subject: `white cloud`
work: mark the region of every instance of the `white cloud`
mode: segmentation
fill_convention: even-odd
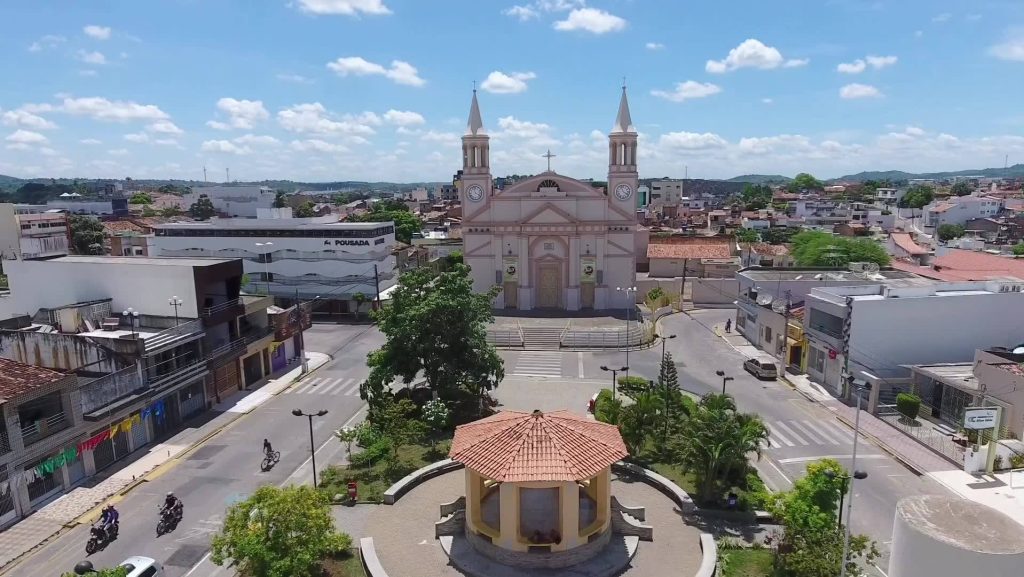
[[[627,20],[599,9],[586,7],[573,9],[564,20],[554,22],[554,29],[562,31],[584,31],[596,34],[602,34],[621,31],[627,26]]]
[[[866,70],[867,64],[862,58],[849,63],[840,63],[837,67],[837,72],[848,74],[858,74]]]
[[[711,83],[702,83],[692,80],[688,80],[684,82],[676,83],[672,91],[656,90],[650,92],[654,96],[675,102],[681,102],[691,99],[703,98],[722,92],[721,87]]]
[[[773,104],[774,102],[775,101],[771,98],[766,97],[761,99],[761,102],[765,104]]]
[[[274,146],[280,144],[280,142],[277,138],[267,135],[263,135],[246,134],[233,139],[235,143],[246,145],[269,146]]]
[[[932,22],[940,23],[949,21],[953,15],[945,11],[945,13],[941,13],[937,15],[932,18]]]
[[[876,70],[888,67],[896,64],[899,58],[895,56],[881,56],[869,55],[862,59],[857,59],[852,62],[846,63],[840,63],[837,67],[837,72],[848,74],[859,74],[865,71],[869,66]]]
[[[360,14],[379,15],[388,15],[393,12],[381,0],[297,0],[298,8],[304,12],[322,15],[347,15],[356,16]]]
[[[390,79],[399,84],[413,86],[422,86],[427,82],[418,76],[418,70],[406,61],[393,60],[388,68],[376,63],[368,61],[361,57],[342,57],[325,65],[340,76],[345,77],[350,75],[357,76],[380,75]]]
[[[517,18],[519,21],[523,22],[539,17],[539,13],[536,10],[529,6],[516,5],[502,11],[502,14],[508,16]]]
[[[696,150],[718,149],[726,147],[728,143],[725,139],[718,135],[713,133],[696,133],[679,131],[681,132],[670,132],[661,135],[658,141],[658,145],[671,149]]]
[[[48,143],[48,139],[42,134],[35,132],[22,129],[18,129],[5,138],[6,142],[29,145],[35,145]]]
[[[88,25],[83,28],[83,32],[88,36],[94,39],[101,40],[106,40],[110,38],[112,28],[95,25]]]
[[[98,51],[88,51],[79,49],[76,54],[76,59],[84,63],[95,65],[103,65],[107,64],[106,56]]]
[[[144,143],[149,142],[149,135],[145,133],[130,133],[123,136],[124,139],[130,142],[139,143]]]
[[[145,104],[139,104],[132,101],[113,101],[100,97],[69,98],[64,98],[61,105],[54,107],[45,104],[36,106],[36,111],[57,110],[73,115],[90,117],[95,120],[112,121],[133,121],[142,120],[155,121],[168,119],[169,115],[155,105]]]
[[[219,99],[216,104],[217,109],[228,117],[228,122],[208,121],[206,125],[219,130],[226,130],[231,128],[252,129],[256,123],[269,118],[269,113],[260,100],[248,100],[225,97]]]
[[[988,51],[991,56],[1002,60],[1018,62],[1024,62],[1024,31],[1018,31],[1015,37],[1010,37],[1004,42],[990,47]]]
[[[78,75],[85,77],[94,77],[98,75],[97,71],[93,69],[82,69],[78,71]]]
[[[965,20],[970,22],[974,22],[978,21],[983,18],[982,14],[974,13],[965,16]]]
[[[54,156],[58,154],[56,150],[52,148],[46,147],[40,147],[37,151],[41,154],[47,156]]]
[[[125,148],[120,148],[118,149],[112,149],[107,151],[109,155],[118,156],[124,156],[129,154],[129,150]]]
[[[648,42],[644,45],[646,49],[654,51],[661,50],[665,48],[664,44],[656,42]]]
[[[781,135],[766,137],[751,137],[741,138],[738,144],[738,148],[740,152],[748,154],[762,155],[780,151],[784,149],[792,151],[809,151],[812,147],[810,141],[807,137],[800,135],[794,135],[785,134]]]
[[[42,117],[25,110],[10,110],[3,113],[2,118],[4,125],[11,126],[18,126],[38,130],[50,130],[58,128],[56,124]]]
[[[343,145],[332,143],[317,139],[311,139],[307,140],[293,140],[290,144],[291,148],[295,150],[305,152],[307,151],[329,153],[343,153],[348,151],[348,148]]]
[[[912,136],[922,136],[926,134],[924,130],[919,127],[913,126],[907,126],[905,129],[905,133]]]
[[[781,67],[788,68],[803,66],[808,63],[809,59],[784,59],[780,51],[774,47],[768,46],[756,39],[751,38],[744,41],[735,48],[731,49],[726,57],[721,60],[708,60],[705,67],[707,72],[719,74],[743,68],[753,68],[767,70]]]
[[[358,124],[370,126],[379,126],[383,123],[383,119],[378,115],[371,111],[365,111],[358,114],[345,114],[342,118],[342,120]]]
[[[846,85],[841,88],[839,94],[841,98],[846,99],[877,98],[884,95],[875,87],[870,85],[856,83],[852,83]]]
[[[914,33],[915,38],[920,38],[922,37],[924,33],[923,30],[916,30]]]
[[[459,135],[451,132],[438,132],[431,130],[420,136],[421,140],[429,142],[447,143],[458,142],[459,140]]]
[[[31,52],[37,52],[49,49],[53,49],[67,41],[65,37],[57,35],[43,35],[40,39],[33,42],[27,49]]]
[[[390,109],[383,114],[384,120],[391,124],[402,127],[425,124],[425,118],[419,113],[412,111],[402,111]]]
[[[97,139],[89,138],[87,139],[83,139],[79,141],[79,143],[85,145],[90,146],[103,144],[101,143],[103,142]]]
[[[201,145],[200,150],[204,152],[209,152],[229,154],[240,155],[246,155],[252,152],[250,148],[246,146],[239,146],[232,142],[227,140],[206,140]]]
[[[805,66],[809,64],[810,60],[809,58],[805,58],[801,59],[791,59],[787,60],[782,64],[783,68],[796,68]]]
[[[183,149],[183,148],[176,139],[170,138],[165,138],[163,139],[155,139],[151,142],[156,145],[173,146],[180,148],[178,149]]]
[[[301,75],[297,74],[283,74],[277,74],[276,77],[280,81],[293,83],[298,84],[312,84],[313,80]]]
[[[347,120],[334,120],[321,103],[311,103],[299,104],[282,110],[277,113],[278,123],[286,130],[299,133],[324,134],[333,134],[363,136],[375,134],[374,129],[370,126]]]
[[[28,151],[33,150],[33,147],[27,144],[21,143],[13,143],[11,144],[7,144],[4,148],[11,150]]]
[[[893,55],[885,56],[880,56],[868,55],[866,58],[867,63],[874,69],[880,69],[894,65],[898,62],[898,57]]]
[[[145,128],[149,131],[163,134],[178,135],[183,134],[183,131],[172,122],[168,120],[162,120],[150,124]]]
[[[481,85],[482,89],[488,92],[499,94],[507,94],[520,93],[526,91],[528,87],[527,81],[537,78],[534,72],[513,72],[506,74],[500,71],[492,71]]]
[[[520,120],[512,116],[498,118],[498,125],[503,131],[500,136],[512,136],[522,138],[535,138],[548,135],[551,127],[546,124]]]

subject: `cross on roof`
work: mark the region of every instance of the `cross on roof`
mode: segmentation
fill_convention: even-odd
[[[551,153],[550,149],[548,149],[545,155],[541,156],[547,159],[547,171],[550,172],[551,170],[551,158],[558,156],[556,155]]]

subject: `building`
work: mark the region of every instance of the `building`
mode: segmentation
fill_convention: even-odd
[[[875,197],[876,203],[886,206],[897,206],[907,191],[907,189],[893,188],[877,188],[875,192]]]
[[[935,280],[952,282],[984,280],[1002,280],[1011,279],[1024,280],[1024,260],[982,252],[950,248],[938,246],[935,255],[927,266],[919,266],[915,264],[896,260],[891,263],[893,267]]]
[[[740,250],[740,266],[745,267],[791,268],[796,264],[790,252],[789,246],[784,244],[775,245],[767,243],[743,243]]]
[[[442,201],[455,201],[459,199],[459,194],[457,186],[454,184],[444,184],[439,186],[436,193],[435,192],[437,198]]]
[[[684,194],[685,184],[684,180],[659,180],[650,182],[650,204],[665,206],[678,206]]]
[[[1003,199],[971,195],[973,196],[953,197],[941,201],[937,200],[924,207],[922,217],[923,226],[930,228],[936,228],[945,224],[964,225],[970,220],[975,219],[992,217],[998,215],[1002,209],[1004,201]]]
[[[902,232],[893,232],[889,234],[886,245],[888,253],[895,258],[914,262],[917,264],[924,264],[930,255],[930,250],[916,243],[913,237],[910,233]]]
[[[396,284],[395,260],[392,249],[395,242],[393,222],[339,222],[336,217],[291,218],[289,209],[267,209],[259,213],[262,218],[246,219],[213,218],[206,221],[171,223],[154,226],[153,248],[158,257],[208,257],[241,259],[248,282],[246,290],[272,295],[281,304],[316,299],[318,312],[333,313],[353,312],[358,300],[373,301],[378,294]]]
[[[874,411],[879,396],[910,377],[905,365],[957,362],[972,356],[979,343],[1024,341],[1024,293],[1024,281],[979,281],[908,286],[834,286],[813,288],[805,301],[805,331],[808,341],[807,372],[810,378],[836,393],[846,393],[847,378],[873,383],[869,408]]]
[[[217,185],[195,187],[191,193],[183,195],[183,204],[186,208],[198,201],[201,196],[205,196],[209,198],[218,213],[229,217],[256,218],[259,209],[268,209],[273,207],[276,196],[276,192],[268,187],[255,185]]]
[[[494,189],[491,176],[489,139],[483,125],[477,98],[474,91],[466,134],[462,137],[463,157],[462,187],[464,258],[472,270],[475,290],[483,292],[498,284],[504,290],[495,298],[494,307],[524,310],[539,309],[571,310],[621,308],[632,305],[615,287],[631,287],[635,281],[635,237],[637,224],[634,194],[638,183],[636,159],[637,139],[624,88],[617,117],[609,138],[609,170],[607,191],[549,170],[501,189]]]
[[[62,211],[51,211],[28,205],[0,204],[0,260],[47,258],[69,254],[70,231],[66,214]]]
[[[652,236],[647,247],[646,254],[648,261],[648,277],[665,278],[682,277],[685,269],[687,277],[691,275],[707,278],[727,278],[732,276],[739,267],[739,259],[735,256],[738,252],[735,238],[731,236]]]

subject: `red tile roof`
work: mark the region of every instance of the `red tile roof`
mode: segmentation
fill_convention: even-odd
[[[458,426],[453,439],[449,456],[454,460],[490,479],[500,482],[556,481],[581,481],[592,477],[613,463],[626,457],[628,453],[617,427],[575,415],[565,411],[546,413],[535,411],[531,413],[505,411],[481,420]]]
[[[651,238],[647,250],[647,258],[696,259],[726,259],[732,257],[734,242],[731,237],[672,237],[658,238]]]
[[[894,244],[904,251],[911,255],[923,255],[929,252],[927,249],[917,244],[909,233],[903,232],[894,232],[890,234]]]
[[[956,205],[954,203],[944,202],[945,203],[940,203],[930,210],[930,212],[937,213],[945,212]]]
[[[789,247],[783,244],[775,245],[767,243],[754,243],[750,245],[751,251],[759,255],[783,256],[789,254]]]
[[[0,357],[0,402],[10,399],[50,383],[63,379],[66,375],[47,369],[33,366],[6,359]]]
[[[104,221],[102,224],[105,231],[108,235],[115,235],[121,233],[136,233],[141,234],[145,232],[144,228],[130,221]]]
[[[1009,277],[1014,277],[1024,280],[1024,259],[997,256],[985,253],[958,249],[951,249],[945,255],[935,257],[932,262],[932,268],[951,276],[958,280],[985,280]]]

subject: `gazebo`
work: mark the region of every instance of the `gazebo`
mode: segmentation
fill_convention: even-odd
[[[617,427],[562,411],[546,413],[536,410],[531,413],[506,411],[456,428],[449,457],[465,466],[465,536],[478,552],[504,564],[533,567],[564,567],[584,561],[597,554],[610,539],[612,527],[611,465],[629,455]]]

